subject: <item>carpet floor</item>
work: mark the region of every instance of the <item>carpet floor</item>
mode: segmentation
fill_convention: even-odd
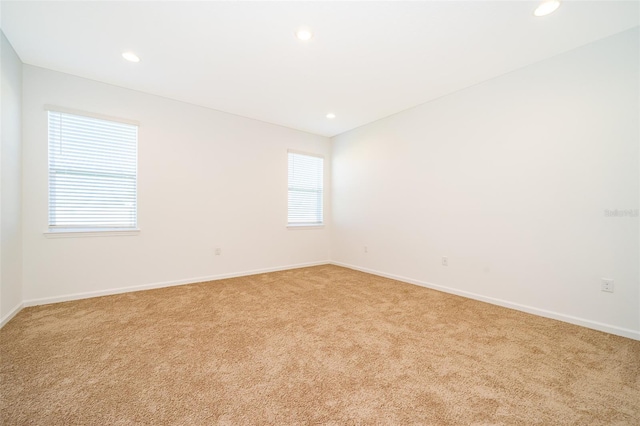
[[[299,424],[328,425],[384,424],[477,425],[640,425],[640,342],[335,266],[329,265],[26,308],[0,331],[0,420],[2,425],[209,425]]]

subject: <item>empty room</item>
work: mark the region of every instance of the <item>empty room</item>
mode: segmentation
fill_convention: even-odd
[[[1,42],[0,259],[0,425],[365,425],[640,425],[640,2],[634,0],[438,1],[0,1]]]

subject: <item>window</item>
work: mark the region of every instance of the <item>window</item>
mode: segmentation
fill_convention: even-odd
[[[319,156],[303,154],[290,151],[288,153],[288,224],[291,226],[317,226],[323,224],[323,158]]]
[[[49,179],[49,231],[73,231],[129,230],[137,228],[137,138],[138,126],[131,124],[49,110],[48,115]]]

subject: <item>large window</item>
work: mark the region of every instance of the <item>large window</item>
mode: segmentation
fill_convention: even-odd
[[[128,230],[137,228],[137,125],[48,110],[49,179],[49,228],[53,231],[67,230],[71,231],[90,230]]]
[[[323,158],[318,156],[288,151],[288,224],[291,226],[317,226],[323,224]]]

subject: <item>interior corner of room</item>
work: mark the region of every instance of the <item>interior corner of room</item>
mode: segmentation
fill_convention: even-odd
[[[24,306],[315,264],[333,263],[638,339],[640,331],[638,261],[638,165],[638,28],[633,27],[433,99],[420,105],[331,136],[317,134],[223,112],[22,62],[3,32],[2,41],[2,277],[0,313],[3,325]],[[139,122],[138,230],[134,236],[106,238],[45,238],[47,210],[47,104]],[[324,157],[324,226],[286,226],[286,152],[310,153]],[[616,281],[614,293],[600,291],[605,279]],[[326,122],[339,120],[332,112]]]
[[[327,275],[339,266],[364,273],[353,280],[362,286],[366,276],[382,289],[398,281],[547,318],[640,342],[640,37],[637,2],[547,2],[548,10],[530,11],[534,2],[305,2],[277,6],[303,14],[282,14],[273,2],[168,2],[156,11],[157,2],[3,2],[1,41],[0,249],[0,327],[5,329],[35,306],[163,288],[271,273],[286,280],[286,272],[308,267]],[[95,124],[106,140],[116,133],[128,139],[111,151],[115,171],[100,172],[121,189],[120,209],[106,218],[109,226],[95,227],[89,213],[73,223],[66,203],[54,213],[58,191],[80,196],[64,184],[52,189],[54,114],[68,114],[79,130]],[[134,18],[153,13],[159,29],[179,25],[185,34],[148,36]],[[108,40],[85,22],[122,22],[123,37]],[[50,18],[68,16],[77,7],[88,19],[57,27]],[[199,34],[209,36],[207,47],[179,43]],[[309,17],[297,27],[276,28],[294,15]],[[80,164],[88,153],[79,151],[73,154]],[[99,182],[81,195],[103,190]],[[79,144],[71,134],[67,150]],[[475,21],[482,15],[496,24]],[[73,31],[86,31],[86,40]]]

